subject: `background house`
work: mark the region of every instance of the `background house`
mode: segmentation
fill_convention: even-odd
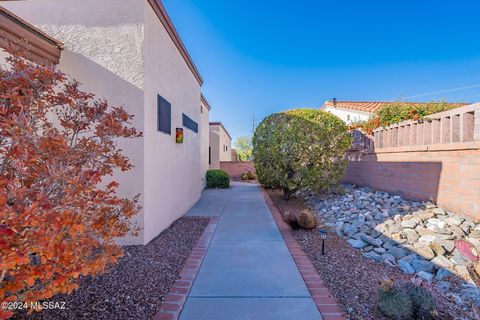
[[[345,122],[345,123],[349,124],[353,122],[368,120],[371,115],[376,111],[386,105],[398,104],[398,102],[362,101],[338,101],[335,99],[331,99],[333,100],[326,101],[320,109],[331,113],[337,116]],[[425,102],[401,102],[405,104],[415,105],[419,105],[426,104]],[[451,105],[461,106],[467,104],[461,104],[455,103]]]
[[[120,195],[130,197],[140,193],[142,210],[137,222],[141,230],[139,237],[121,240],[125,243],[148,243],[175,220],[180,217],[198,200],[205,185],[205,174],[208,167],[208,128],[210,107],[201,94],[202,79],[160,0],[82,0],[29,0],[1,2],[3,6],[17,16],[34,25],[38,31],[32,32],[49,45],[60,70],[81,82],[83,90],[95,93],[100,98],[107,99],[111,105],[124,105],[128,112],[135,115],[134,126],[145,134],[141,139],[119,141],[120,146],[136,167],[126,173],[116,173],[114,179],[120,182]],[[184,143],[178,145],[175,140],[175,128],[184,128]],[[13,15],[2,20],[2,31],[4,27],[3,21],[16,20]],[[64,44],[60,55],[60,43]],[[48,47],[42,46],[40,52]]]
[[[220,169],[220,162],[228,161],[232,161],[232,154],[231,149],[232,139],[230,135],[221,122],[211,122],[209,125],[209,135],[210,143],[209,152],[210,156],[209,159],[210,169]]]

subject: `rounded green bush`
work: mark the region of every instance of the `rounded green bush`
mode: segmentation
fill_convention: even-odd
[[[229,188],[230,186],[230,177],[227,172],[218,169],[214,169],[212,170],[208,170],[206,175],[207,183],[207,187],[210,188]]]
[[[267,187],[284,190],[284,199],[289,199],[292,194],[301,189],[306,189],[317,192],[328,191],[337,186],[341,180],[346,165],[345,154],[351,143],[351,138],[343,121],[334,115],[323,111],[312,109],[296,109],[289,111],[272,114],[264,119],[257,128],[253,138],[253,155],[257,178],[261,184]]]

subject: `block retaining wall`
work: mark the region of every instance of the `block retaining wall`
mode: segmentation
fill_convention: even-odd
[[[255,170],[254,165],[252,161],[243,162],[237,161],[239,162],[221,162],[220,164],[220,168],[228,173],[232,179],[236,180],[240,179],[242,174],[248,172],[248,171],[255,172]]]
[[[356,132],[354,148],[347,153],[349,161],[344,178],[346,182],[399,194],[406,198],[417,200],[430,200],[448,210],[480,219],[480,104],[475,104],[429,116],[433,122],[423,122],[407,121],[385,128],[376,129],[373,136],[362,135]]]

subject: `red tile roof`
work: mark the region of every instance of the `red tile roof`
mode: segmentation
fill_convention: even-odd
[[[372,101],[368,102],[364,101],[365,102],[359,101],[336,101],[334,105],[334,100],[329,100],[320,108],[322,109],[328,107],[333,107],[345,109],[355,110],[370,113],[372,113],[386,105],[390,105],[400,103],[398,102],[388,102]],[[401,102],[402,104],[413,105],[418,105],[429,104],[425,102]],[[461,106],[469,104],[467,103],[450,103],[450,105],[456,105]]]

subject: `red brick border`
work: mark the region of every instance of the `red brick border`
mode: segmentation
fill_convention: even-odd
[[[180,277],[176,281],[165,298],[159,310],[153,320],[178,320],[179,317],[199,270],[205,256],[210,243],[219,220],[219,217],[214,217],[210,217],[210,221],[198,241],[195,247],[192,251],[183,268],[180,273]]]
[[[276,223],[281,232],[289,250],[313,298],[316,305],[324,320],[343,320],[347,318],[345,316],[338,306],[336,301],[324,284],[322,280],[311,262],[295,239],[291,229],[282,219],[280,212],[266,191],[261,187],[262,193]]]

